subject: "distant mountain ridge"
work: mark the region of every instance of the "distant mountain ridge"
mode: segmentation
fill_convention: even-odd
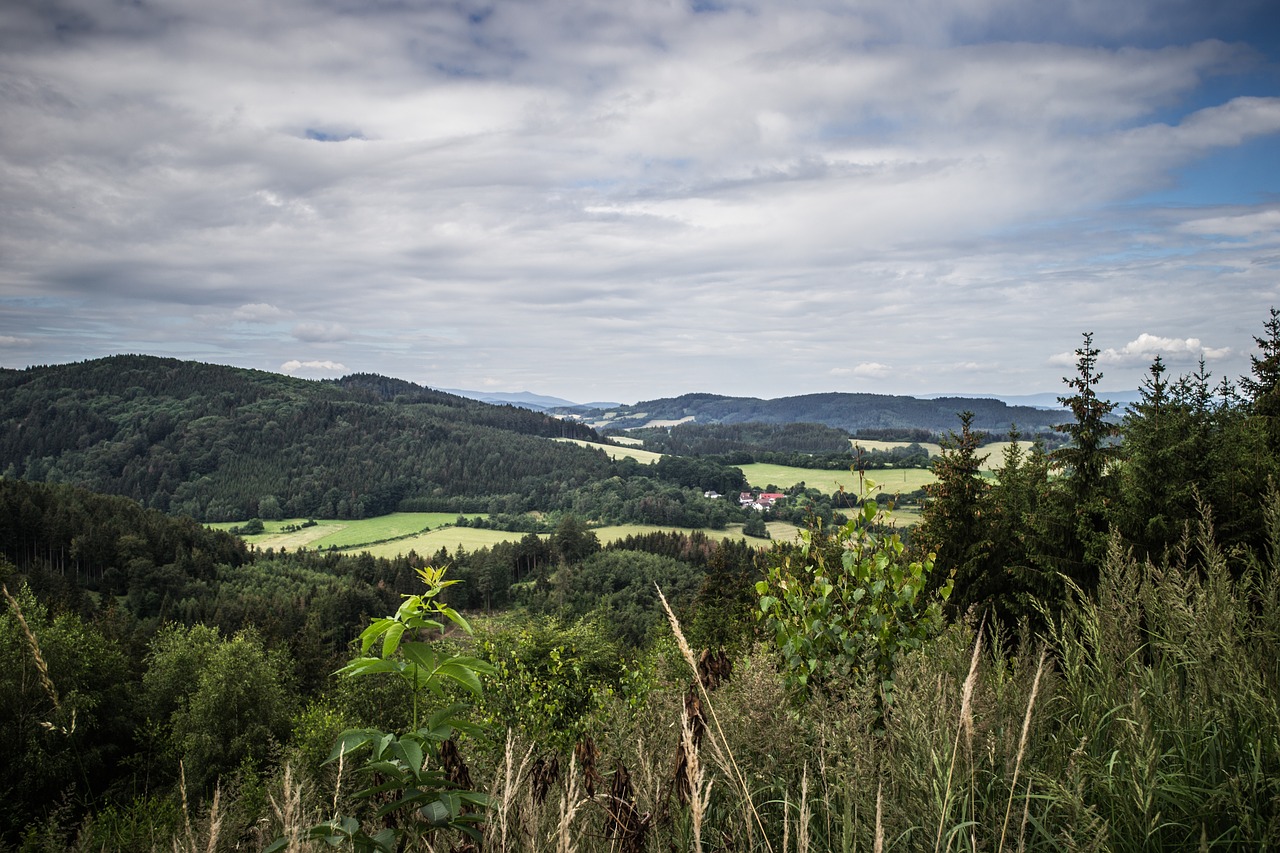
[[[1064,411],[1008,404],[996,398],[940,397],[933,399],[878,394],[833,392],[769,399],[697,393],[639,402],[633,405],[591,411],[581,418],[596,430],[620,430],[672,423],[727,424],[753,422],[772,424],[793,423],[816,423],[856,433],[864,429],[923,428],[937,433],[959,428],[959,413],[966,411],[974,412],[974,429],[1005,433],[1014,425],[1025,434],[1052,430],[1071,416]]]
[[[507,404],[520,406],[537,411],[585,411],[595,409],[606,409],[622,406],[617,402],[600,402],[578,403],[562,398],[525,391],[519,392],[488,392],[459,389],[439,389],[447,393],[495,405]]]
[[[1036,394],[1016,395],[992,394],[978,394],[977,398],[990,398],[1000,400],[1011,406],[1029,406],[1042,409],[1065,410],[1059,399],[1064,396],[1066,392],[1044,392]],[[1141,395],[1138,390],[1096,391],[1099,398],[1116,404],[1119,410],[1138,402]],[[936,399],[965,396],[948,393],[919,395],[921,399]]]

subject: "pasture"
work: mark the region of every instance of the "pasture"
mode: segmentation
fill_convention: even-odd
[[[490,547],[501,542],[515,542],[527,535],[523,533],[471,528],[446,527],[410,537],[363,547],[342,549],[353,553],[367,551],[374,556],[388,559],[407,554],[411,550],[420,555],[434,554],[443,547],[454,553],[460,545],[469,551]],[[592,529],[602,545],[636,535],[663,531],[670,532],[693,533],[695,529],[643,524],[627,524],[600,527]],[[797,537],[800,528],[786,522],[768,522],[767,527],[773,540],[789,541]],[[766,541],[742,536],[742,524],[728,525],[724,530],[703,530],[709,537],[717,540],[745,538],[749,541],[762,544]]]
[[[1011,445],[1008,440],[994,442],[978,448],[977,455],[985,458],[980,467],[986,471],[997,470],[1003,463],[1005,450]],[[911,442],[901,442],[870,440],[855,438],[849,440],[854,449],[860,447],[866,451],[881,450],[888,450],[910,446]],[[938,456],[942,451],[941,445],[934,443],[919,443],[928,453],[931,458]],[[1024,454],[1029,453],[1035,442],[1028,440],[1019,440],[1018,443]]]
[[[283,527],[305,521],[298,519],[264,522],[265,532],[259,535],[243,537],[247,543],[262,549],[275,548],[326,550],[331,548],[348,553],[368,552],[375,557],[390,559],[413,551],[420,555],[430,555],[444,548],[454,553],[460,547],[470,551],[490,547],[501,542],[514,542],[523,538],[526,533],[453,526],[458,514],[444,513],[395,513],[377,518],[357,520],[316,520],[315,526],[296,531],[283,531]],[[627,524],[600,527],[593,530],[602,545],[631,536],[662,531],[693,533],[694,529],[659,525]],[[799,528],[786,522],[774,521],[767,524],[772,540],[787,541],[797,538]],[[742,536],[742,524],[732,524],[721,530],[702,530],[714,540],[745,538],[750,542],[765,542]],[[207,525],[216,529],[228,529],[241,523],[230,522]],[[467,514],[468,518],[484,517],[477,514]]]
[[[631,447],[620,447],[602,444],[575,439],[564,439],[558,438],[552,440],[572,443],[584,447],[603,450],[610,458],[615,460],[626,457],[632,458],[644,464],[656,462],[661,458],[662,454]]]
[[[259,548],[302,548],[327,549],[331,547],[342,550],[365,544],[402,539],[419,533],[428,528],[436,528],[455,523],[458,513],[426,512],[398,512],[382,516],[357,520],[317,519],[314,526],[290,531],[283,528],[300,525],[308,520],[299,518],[264,522],[263,534],[242,537],[246,542]],[[209,524],[211,528],[227,530],[232,527],[240,526],[243,522]],[[487,517],[483,514],[466,514],[469,519]]]
[[[897,441],[887,441],[856,438],[850,438],[850,444],[854,449],[861,448],[866,451],[886,451],[910,446],[913,442]],[[916,442],[932,457],[939,455],[941,451],[941,447],[938,443],[924,442]]]
[[[860,489],[859,476],[849,470],[820,470],[761,463],[740,466],[749,483],[754,487],[761,488],[771,484],[783,489],[789,488],[800,482],[825,494],[833,494],[841,489],[849,493],[858,494]],[[931,470],[904,468],[900,469],[883,469],[866,472],[866,479],[882,487],[880,494],[891,495],[915,491],[937,480]]]

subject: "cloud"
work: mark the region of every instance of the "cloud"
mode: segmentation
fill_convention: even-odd
[[[0,335],[0,346],[10,347],[11,346],[22,346],[32,344],[32,339],[6,335]]]
[[[235,319],[248,322],[269,322],[287,316],[287,312],[271,304],[265,303],[249,303],[240,306],[232,313]]]
[[[862,362],[852,368],[833,368],[828,372],[834,376],[851,376],[863,378],[884,378],[893,375],[893,367],[877,362]]]
[[[340,363],[328,360],[314,360],[310,361],[290,360],[280,366],[280,371],[287,374],[292,374],[304,370],[309,370],[333,372],[343,372],[347,370],[346,366]]]
[[[335,323],[313,322],[305,322],[295,326],[291,333],[297,340],[307,342],[334,342],[346,340],[352,335],[343,325]]]
[[[1268,209],[1194,219],[1182,223],[1177,227],[1181,231],[1193,234],[1221,236],[1229,238],[1243,239],[1258,236],[1273,236],[1280,232],[1280,208]]]
[[[1121,348],[1102,348],[1097,358],[1098,365],[1144,366],[1151,363],[1158,354],[1167,361],[1190,362],[1202,357],[1207,361],[1222,359],[1232,355],[1231,347],[1214,348],[1203,345],[1199,338],[1175,338],[1155,336],[1144,332]],[[1050,357],[1050,364],[1074,367],[1079,357],[1073,352],[1062,352]]]
[[[1255,0],[1020,3],[1013,0],[906,0],[893,4],[833,4],[819,0],[727,2],[705,15],[687,4],[546,0],[497,4],[477,15],[468,3],[377,3],[357,15],[305,0],[279,0],[268,13],[252,3],[186,4],[178,17],[153,4],[50,4],[17,12],[0,32],[0,193],[10,203],[0,207],[0,330],[31,342],[5,346],[5,360],[46,363],[96,355],[109,348],[190,350],[257,366],[293,363],[300,344],[343,341],[342,358],[353,367],[453,387],[526,387],[575,399],[653,397],[696,389],[775,395],[824,390],[834,375],[892,382],[897,391],[1035,391],[1058,384],[1042,353],[1070,346],[1084,327],[1111,341],[1130,340],[1136,326],[1182,331],[1189,317],[1203,339],[1249,346],[1247,328],[1278,298],[1275,154],[1280,100],[1256,96],[1276,60],[1246,43],[1267,4]],[[1206,198],[1179,196],[1186,175],[1226,151],[1261,163],[1243,191],[1212,180]]]

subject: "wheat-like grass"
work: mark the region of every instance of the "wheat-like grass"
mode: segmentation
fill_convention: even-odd
[[[797,833],[797,853],[808,853],[811,841],[809,827],[811,817],[808,797],[809,789],[809,782],[808,765],[806,761],[803,771],[801,785],[801,795],[799,807]]]
[[[682,655],[692,671],[696,683],[716,730],[710,739],[712,746],[713,755],[726,773],[738,786],[749,814],[748,826],[754,821],[766,846],[772,853],[773,849],[766,832],[761,818],[752,798],[750,788],[729,747],[728,742],[709,694],[698,675],[697,661],[683,633],[678,620],[659,586],[655,584],[660,600],[665,611]]]
[[[501,781],[501,798],[491,796],[491,801],[497,800],[501,803],[496,819],[499,832],[499,850],[505,852],[508,848],[508,838],[511,814],[514,806],[520,780],[524,778],[534,747],[531,743],[517,766],[514,759],[516,751],[514,731],[508,728],[504,757],[503,775]]]
[[[1012,780],[1010,786],[1010,793],[1002,826],[998,851],[1002,853],[1006,837],[1007,827],[1021,766],[1025,755],[1034,706],[1036,701],[1046,660],[1047,650],[1042,650],[1037,667],[1023,722]]]
[[[571,756],[568,772],[568,785],[561,799],[559,807],[559,818],[556,830],[556,845],[557,853],[577,853],[576,841],[570,832],[573,821],[585,801],[580,795],[578,780],[576,770],[576,756]]]
[[[32,653],[42,687],[53,704],[55,711],[61,708],[59,696],[49,674],[48,666],[41,652],[37,638],[27,622],[18,601],[8,590],[6,585],[0,583],[0,589],[19,625]]]
[[[694,853],[702,853],[702,829],[714,779],[706,776],[695,740],[692,723],[686,710],[682,710],[681,723],[681,736],[687,762],[687,775],[690,791],[690,813]]]
[[[208,833],[206,847],[206,853],[215,853],[220,832],[223,816],[220,809],[221,785],[216,785],[210,807]]]
[[[961,706],[943,797],[942,805],[935,842],[935,853],[941,849],[943,831],[951,797],[952,781],[962,733],[966,734],[971,746],[973,730],[972,700],[973,690],[976,683],[983,631],[981,624],[975,642],[968,674],[963,685]]]
[[[883,780],[878,785],[876,803],[875,826],[873,853],[883,853],[884,847],[883,804]]]
[[[294,780],[292,764],[286,762],[281,783],[281,795],[278,801],[273,793],[268,792],[268,800],[274,813],[282,828],[281,833],[287,840],[286,853],[299,853],[301,849],[301,836],[304,829],[304,819],[301,801],[302,797],[302,784]],[[337,793],[335,789],[334,809],[336,815],[337,809]]]

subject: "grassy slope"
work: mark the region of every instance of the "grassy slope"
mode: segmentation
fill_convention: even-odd
[[[283,531],[284,526],[301,524],[306,519],[290,519],[264,522],[264,534],[244,537],[246,542],[260,548],[300,547],[321,548],[335,547],[341,549],[363,544],[411,536],[429,528],[434,529],[454,523],[459,515],[455,513],[418,513],[399,512],[379,517],[355,520],[316,520],[315,526],[296,531]],[[228,529],[240,523],[222,523],[208,525],[217,529]],[[468,514],[467,518],[481,518],[484,514]]]
[[[762,487],[772,484],[785,489],[801,482],[826,494],[832,494],[841,488],[850,493],[857,493],[859,489],[858,475],[850,471],[809,469],[762,463],[740,466],[752,487]],[[923,469],[885,469],[868,472],[868,479],[882,486],[885,494],[894,494],[914,491],[929,483],[935,482],[936,478],[931,471]]]
[[[470,551],[507,541],[519,541],[525,533],[448,526],[457,518],[456,514],[440,513],[396,513],[378,518],[352,521],[336,520],[317,520],[316,526],[293,532],[281,532],[283,526],[304,521],[299,519],[265,522],[266,533],[260,535],[245,537],[245,541],[259,548],[301,548],[326,549],[332,546],[341,551],[360,552],[368,551],[375,557],[393,558],[413,551],[421,555],[434,553],[443,547],[455,552],[460,545]],[[630,524],[602,527],[594,531],[601,542],[605,544],[631,536],[658,531],[694,532],[692,529],[657,525]],[[773,540],[791,540],[799,533],[798,528],[785,522],[770,522],[767,526]],[[703,530],[714,539],[742,538],[742,525],[730,525],[724,530]],[[220,529],[234,527],[235,522],[208,525]],[[429,526],[429,532],[418,532]],[[747,540],[760,543],[765,540]]]
[[[554,439],[558,441],[563,441],[589,448],[597,448],[606,452],[612,460],[629,457],[645,464],[655,462],[661,458],[662,454],[635,448],[620,447],[573,439]]]

